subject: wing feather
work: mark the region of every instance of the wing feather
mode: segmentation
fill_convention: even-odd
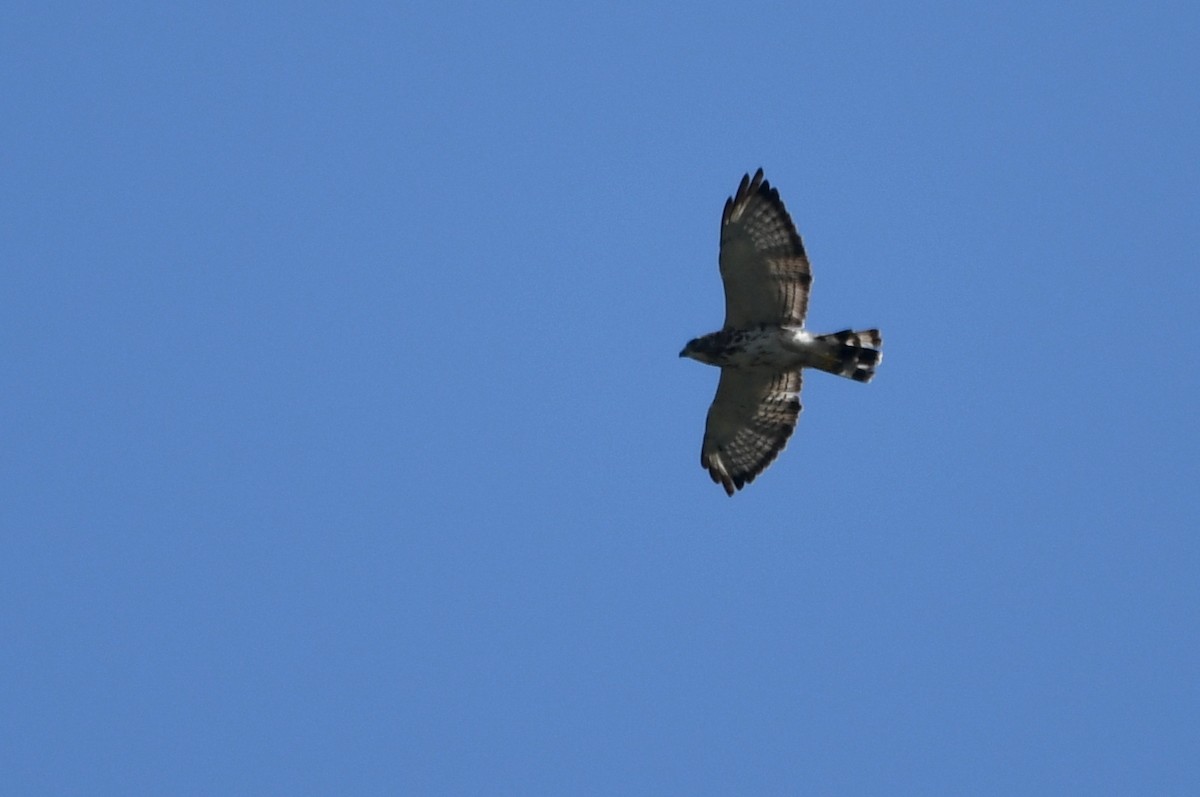
[[[798,371],[773,373],[754,369],[727,368],[722,368],[716,394],[708,414],[700,462],[708,471],[713,481],[721,484],[729,496],[750,482],[772,462],[784,448],[795,427],[801,408],[798,395],[801,387],[801,376]]]
[[[763,177],[763,172],[760,168],[752,178],[748,174],[743,177],[735,195],[727,200],[722,217],[719,265],[726,296],[725,328],[745,328],[761,324],[803,325],[806,312],[811,281],[811,271],[801,238],[776,190]]]

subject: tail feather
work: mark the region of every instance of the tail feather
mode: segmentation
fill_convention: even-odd
[[[882,340],[879,330],[875,329],[856,331],[848,330],[817,336],[816,341],[827,345],[826,353],[829,359],[817,366],[823,370],[861,382],[869,382],[873,377],[876,369],[882,358],[881,348]]]

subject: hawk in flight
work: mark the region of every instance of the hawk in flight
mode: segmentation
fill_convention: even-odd
[[[701,453],[701,464],[730,496],[757,477],[783,450],[794,429],[800,412],[801,368],[814,368],[862,382],[870,382],[881,359],[881,334],[875,329],[815,335],[805,330],[804,323],[812,278],[802,241],[779,196],[759,171],[743,177],[735,195],[726,201],[721,222],[719,265],[727,303],[723,329],[689,341],[680,354],[721,369],[716,395],[709,410]]]

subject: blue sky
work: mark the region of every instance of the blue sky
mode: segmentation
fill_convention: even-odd
[[[1200,239],[1200,14],[1188,3],[694,5],[638,4],[9,4],[0,15],[3,294],[0,298],[0,769],[12,794],[1183,794],[1200,789],[1200,572],[1196,333]],[[781,191],[813,258],[812,329],[880,326],[887,355],[872,385],[810,375],[800,425],[786,453],[746,491],[729,500],[698,465],[699,441],[718,372],[676,356],[684,341],[721,325],[723,303],[715,259],[720,209],[743,173],[761,166]]]

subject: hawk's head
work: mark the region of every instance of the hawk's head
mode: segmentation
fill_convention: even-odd
[[[716,357],[725,351],[727,345],[727,341],[720,339],[720,333],[714,333],[690,340],[679,354],[680,357],[687,357],[706,364],[715,364]]]

